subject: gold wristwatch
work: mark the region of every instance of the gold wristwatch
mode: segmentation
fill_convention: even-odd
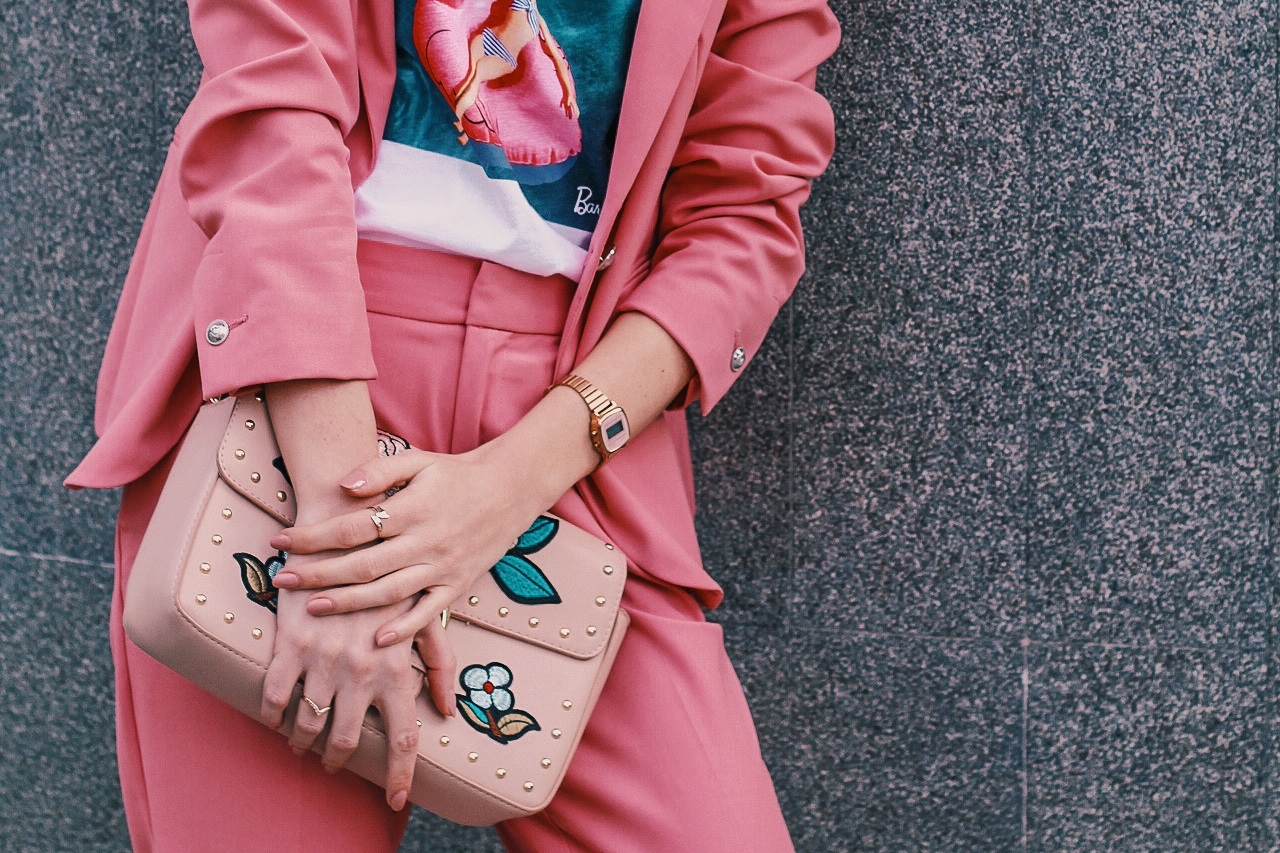
[[[629,425],[624,410],[593,385],[575,374],[569,374],[556,385],[564,385],[577,392],[588,406],[590,417],[590,438],[603,463],[626,444],[630,437]]]

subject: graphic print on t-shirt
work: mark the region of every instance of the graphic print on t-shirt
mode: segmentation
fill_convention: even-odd
[[[579,272],[603,200],[639,0],[397,0],[397,78],[377,167],[357,193],[357,214],[363,236],[473,255],[541,274]]]

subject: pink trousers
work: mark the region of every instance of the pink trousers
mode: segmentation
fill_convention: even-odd
[[[498,832],[509,851],[596,851],[600,853],[784,853],[792,848],[738,679],[725,654],[720,627],[706,621],[690,591],[652,580],[637,566],[625,589],[623,604],[633,621],[560,792],[546,812],[499,825]],[[168,467],[167,461],[125,489],[119,516],[111,639],[116,670],[118,758],[125,807],[134,848],[142,853],[393,851],[400,842],[408,815],[387,809],[380,789],[350,773],[326,774],[316,754],[295,758],[283,738],[233,710],[148,657],[124,637],[121,621],[125,583]],[[551,384],[556,347],[574,285],[566,279],[532,277],[490,264],[376,243],[361,243],[361,262],[379,377],[370,387],[379,424],[427,450],[465,452],[509,428]],[[588,529],[599,529],[574,491],[556,505],[555,512]]]

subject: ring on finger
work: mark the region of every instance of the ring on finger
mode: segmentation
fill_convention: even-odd
[[[322,707],[309,697],[304,694],[302,697],[303,700],[310,708],[317,717],[322,717],[330,711],[332,707],[331,705]]]
[[[372,514],[370,517],[377,531],[379,538],[383,533],[383,522],[390,519],[389,513],[380,505],[376,505],[368,507]]]

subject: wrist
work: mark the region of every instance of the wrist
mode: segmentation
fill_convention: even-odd
[[[601,463],[589,437],[588,412],[579,396],[569,388],[558,386],[552,388],[532,410],[507,432],[485,445],[484,450],[494,455],[494,464],[501,470],[508,471],[517,480],[512,485],[513,493],[527,497],[532,512],[544,512],[580,480],[594,471]]]
[[[297,512],[294,524],[298,526],[316,524],[346,513],[362,510],[377,502],[376,500],[352,497],[340,488],[331,485],[327,488],[313,488],[305,492],[295,488]]]
[[[313,523],[362,506],[367,502],[349,497],[338,485],[341,479],[375,455],[377,435],[366,382],[357,381],[321,380],[293,380],[268,385],[266,389],[269,412],[281,453],[297,500],[299,524]]]

